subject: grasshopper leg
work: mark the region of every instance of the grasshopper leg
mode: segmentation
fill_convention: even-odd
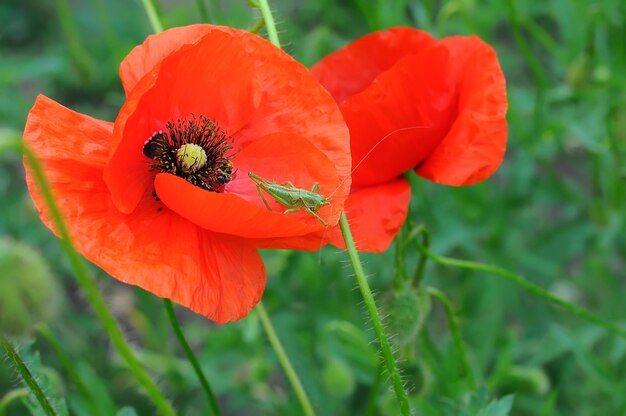
[[[329,224],[314,211],[309,208],[309,207],[305,205],[304,208],[306,212],[307,212],[319,220],[323,225],[327,227]]]
[[[272,211],[272,210],[262,192],[262,187],[259,183],[258,185],[257,183],[256,188],[260,196],[268,210]]]
[[[311,190],[311,192],[320,194],[320,186],[318,182],[315,182],[312,187]]]

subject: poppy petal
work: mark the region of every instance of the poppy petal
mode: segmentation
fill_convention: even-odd
[[[234,167],[237,171],[236,178],[227,184],[223,193],[210,192],[193,185],[181,178],[170,174],[157,174],[155,182],[155,188],[158,196],[165,205],[183,217],[199,226],[212,231],[252,238],[261,238],[271,236],[281,237],[306,234],[324,227],[322,223],[304,210],[283,214],[287,208],[279,204],[265,191],[260,191],[273,210],[268,210],[248,173],[252,172],[273,183],[282,183],[290,180],[299,189],[310,190],[313,184],[318,182],[321,192],[335,190],[339,184],[339,179],[330,160],[306,140],[294,135],[276,133],[257,140],[242,150],[233,160]],[[317,214],[330,223],[336,223],[338,219],[343,202],[338,196],[333,196],[331,205],[321,208]]]
[[[207,34],[192,47],[188,45],[169,55],[147,75],[138,84],[132,91],[116,119],[113,144],[114,154],[105,169],[104,177],[117,207],[124,213],[131,213],[150,185],[155,173],[148,171],[151,160],[143,154],[143,144],[157,131],[166,129],[166,122],[187,118],[193,115],[215,119],[222,129],[232,136],[247,122],[259,104],[261,93],[254,71],[253,60],[244,48],[241,39],[243,35],[214,30]]]
[[[115,208],[102,178],[102,170],[107,159],[112,133],[112,124],[100,121],[72,111],[40,95],[29,115],[23,139],[42,164],[58,205],[67,223],[75,248],[88,259],[119,280],[141,287],[161,297],[166,297],[218,322],[226,322],[241,318],[259,301],[265,285],[265,270],[258,252],[251,243],[236,237],[220,235],[200,229],[167,209],[159,212],[160,204],[148,195],[139,206],[135,215],[124,215]],[[29,166],[25,163],[27,184],[34,202],[45,225],[55,231],[44,199],[37,187]]]
[[[380,74],[394,65],[401,58],[433,45],[437,42],[429,33],[406,27],[397,27],[366,35],[324,58],[310,69],[324,87],[330,92],[337,102],[341,103],[353,95],[364,90]]]
[[[346,214],[357,249],[363,252],[379,253],[387,250],[393,239],[403,225],[407,215],[411,193],[410,185],[403,177],[397,180],[355,191],[350,194],[345,205]],[[267,239],[257,241],[258,246],[264,248],[282,249],[286,248],[312,251],[317,250],[329,242],[338,248],[345,249],[345,245],[339,225],[307,235],[281,239]]]
[[[197,24],[193,25],[172,28],[159,33],[148,36],[142,44],[133,48],[120,64],[119,74],[124,88],[125,93],[127,97],[142,77],[148,73],[166,57],[180,49],[183,45],[197,43],[201,38],[213,30],[217,30],[227,32],[232,32],[231,28],[204,24]]]
[[[336,171],[342,179],[350,176],[351,165],[349,132],[340,110],[331,96],[319,83],[307,68],[272,44],[257,36],[247,36],[243,39],[246,49],[255,51],[255,55],[249,58],[256,67],[255,72],[263,92],[262,101],[257,110],[246,126],[236,134],[235,140],[242,147],[260,137],[277,132],[284,132],[294,134],[306,139],[325,154],[334,163]],[[350,178],[340,193],[345,189],[346,195],[350,188]]]
[[[340,106],[351,133],[351,147],[353,166],[359,165],[353,174],[353,185],[359,188],[382,183],[397,177],[421,163],[433,150],[449,128],[455,107],[455,92],[453,79],[439,75],[449,61],[449,50],[440,46],[435,46],[402,58],[392,67],[378,76],[365,90],[349,98]]]
[[[434,182],[449,185],[461,186],[468,185],[484,180],[495,172],[503,160],[507,142],[507,124],[506,119],[507,103],[505,79],[497,59],[496,52],[486,43],[476,37],[450,37],[442,40],[441,44],[450,49],[450,65],[445,72],[445,76],[458,80],[458,101],[455,120],[446,135],[423,164],[415,170],[419,175]]]

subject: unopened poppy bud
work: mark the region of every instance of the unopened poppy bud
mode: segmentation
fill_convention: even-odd
[[[0,238],[0,331],[16,336],[26,334],[34,325],[51,320],[57,313],[59,301],[59,290],[43,257],[29,246],[6,238]]]
[[[387,320],[388,332],[393,335],[394,342],[398,345],[405,345],[413,340],[421,328],[430,311],[430,299],[427,293],[419,289],[411,288],[404,288],[397,291],[392,291],[387,298],[385,304],[385,311],[388,316]]]
[[[540,367],[529,367],[512,365],[499,379],[496,384],[499,390],[506,392],[522,393],[537,395],[542,395],[548,392],[550,388],[550,381],[544,370]]]
[[[331,359],[326,364],[323,371],[323,379],[327,389],[331,395],[341,398],[342,397],[346,397],[352,394],[356,385],[355,377],[351,370],[343,361],[335,359]]]

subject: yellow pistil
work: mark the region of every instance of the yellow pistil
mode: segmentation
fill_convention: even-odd
[[[176,154],[177,163],[183,172],[192,174],[196,172],[206,165],[207,161],[207,155],[204,149],[199,145],[191,143],[183,144],[177,151]]]

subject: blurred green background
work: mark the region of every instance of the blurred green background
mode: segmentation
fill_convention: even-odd
[[[453,34],[477,34],[495,47],[507,78],[509,97],[509,145],[506,159],[496,175],[484,183],[466,188],[442,187],[414,177],[410,219],[429,228],[435,253],[496,264],[521,274],[555,294],[590,309],[615,322],[626,324],[624,214],[626,205],[626,3],[621,0],[555,0],[532,2],[518,0],[390,1],[343,0],[297,1],[271,0],[284,48],[306,65],[365,33],[396,25],[416,26],[440,37]],[[626,341],[556,309],[498,277],[427,265],[425,282],[446,292],[458,313],[471,364],[483,390],[473,391],[459,380],[459,361],[442,308],[435,301],[420,336],[398,353],[418,414],[447,415],[506,414],[480,413],[490,399],[514,394],[513,415],[626,415]],[[143,415],[154,411],[111,346],[80,291],[56,239],[40,222],[25,188],[20,155],[7,150],[0,154],[0,328],[13,334],[52,394],[65,398],[72,415],[113,414],[125,405]],[[112,121],[125,98],[116,71],[122,57],[152,31],[139,0],[3,0],[0,4],[0,136],[20,131],[37,94],[42,93],[72,109]],[[320,253],[265,252],[269,283],[264,299],[281,337],[320,415],[364,415],[377,366],[371,331],[344,253],[329,247]],[[227,415],[299,415],[299,408],[254,313],[240,322],[220,327],[181,308],[177,312]],[[194,374],[178,348],[160,300],[139,289],[124,286],[92,266],[103,293],[145,366],[152,372],[181,415],[203,415],[208,409]],[[210,22],[241,28],[251,28],[259,17],[244,0],[204,1]],[[394,258],[393,246],[385,255],[365,255],[365,266],[381,302],[390,295]],[[197,1],[161,1],[158,8],[166,27],[202,22]],[[22,387],[5,359],[0,365],[0,399]],[[384,385],[376,395],[376,413],[394,415],[393,394]],[[3,409],[10,415],[28,414],[19,399]],[[417,262],[417,252],[408,252],[407,265]],[[69,370],[64,358],[70,357],[74,371]],[[48,322],[37,331],[35,323]]]

